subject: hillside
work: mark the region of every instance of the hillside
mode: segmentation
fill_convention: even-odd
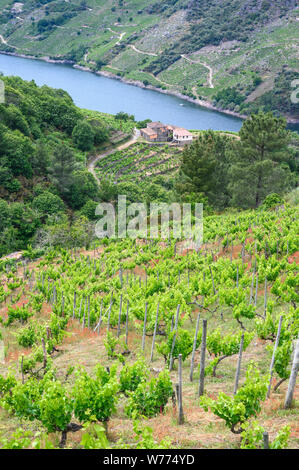
[[[54,242],[56,236],[67,245],[75,240],[80,244],[85,240],[90,213],[94,214],[94,205],[99,196],[98,183],[86,167],[86,158],[108,147],[112,147],[129,138],[135,125],[134,120],[126,120],[102,113],[97,113],[96,117],[76,107],[68,94],[62,90],[55,90],[47,86],[39,87],[33,82],[28,82],[16,77],[2,77],[5,84],[5,103],[0,105],[0,255],[26,248],[38,233],[41,245]],[[45,235],[52,226],[52,242],[48,239],[49,233]],[[69,231],[69,223],[74,223],[74,230]],[[64,231],[69,234],[69,242],[65,237]],[[56,228],[61,223],[60,229]]]
[[[70,96],[64,90],[56,90],[46,86],[39,87],[33,82],[28,82],[16,77],[2,77],[5,84],[5,103],[0,104],[0,256],[32,246],[42,251],[50,246],[88,246],[92,237],[96,218],[95,211],[98,202],[111,202],[115,204],[119,195],[126,195],[129,202],[202,202],[206,213],[212,213],[230,208],[243,209],[258,207],[268,195],[276,193],[273,197],[282,202],[287,192],[298,186],[298,134],[287,131],[285,119],[274,117],[272,113],[254,115],[245,121],[239,134],[208,131],[193,131],[194,140],[190,147],[178,147],[174,144],[156,143],[152,145],[142,140],[137,129],[145,126],[147,121],[136,122],[134,117],[121,112],[114,116],[99,112],[80,109],[75,106]],[[263,149],[261,155],[255,149],[263,141]],[[260,157],[265,165],[260,169]]]
[[[0,0],[0,50],[18,54],[68,61],[101,73],[122,77],[128,80],[182,94],[201,103],[207,102],[218,108],[247,114],[258,109],[273,110],[286,116],[289,121],[299,121],[298,104],[291,102],[292,82],[298,75],[298,11],[295,0],[273,2],[258,0],[243,1],[171,0],[163,2],[138,0],[94,0],[65,2],[59,1],[27,1],[16,3]]]
[[[292,360],[292,352],[299,330],[298,304],[298,207],[287,204],[277,207],[266,204],[258,210],[226,214],[204,218],[204,242],[199,251],[189,250],[173,240],[97,240],[94,247],[87,251],[79,248],[49,250],[42,258],[32,260],[29,252],[24,253],[23,261],[6,260],[0,261],[0,335],[3,340],[5,361],[0,367],[0,448],[41,448],[152,449],[218,449],[263,448],[262,433],[267,430],[272,448],[299,448],[298,411],[298,386],[295,390],[293,406],[286,409],[284,405]],[[268,374],[280,317],[282,327],[273,375],[270,397],[266,398],[269,379]],[[201,366],[204,320],[207,324],[204,395],[199,398],[199,382]],[[174,385],[179,382],[178,355],[182,355],[182,417]],[[244,342],[237,395],[233,396],[238,355],[242,333]],[[218,410],[212,406],[218,403]]]

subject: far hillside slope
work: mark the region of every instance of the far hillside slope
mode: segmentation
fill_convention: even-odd
[[[258,109],[273,110],[286,116],[289,121],[299,121],[298,104],[291,101],[292,83],[297,77],[299,68],[298,51],[298,10],[296,1],[238,0],[168,0],[163,2],[139,0],[75,0],[71,2],[35,0],[15,4],[7,0],[0,0],[0,51],[68,61],[99,71],[173,92],[178,92],[199,102],[206,101],[221,109],[232,110],[241,114],[247,114]]]

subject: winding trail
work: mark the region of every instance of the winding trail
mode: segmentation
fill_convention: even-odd
[[[208,79],[209,88],[214,88],[213,79],[213,70],[209,65],[204,62],[199,61],[195,61],[189,58],[183,54],[182,53],[181,57],[188,61],[188,62],[201,65],[208,69],[209,70],[209,74]]]
[[[214,88],[213,79],[213,70],[209,65],[204,62],[192,60],[185,55],[183,54],[180,56],[187,61],[194,64],[198,64],[203,66],[208,69],[209,73],[208,78],[208,82],[209,88]],[[157,57],[160,54],[142,51],[136,48],[137,47],[131,44],[129,47],[136,52],[139,53],[146,55],[151,56]],[[165,85],[170,85],[166,83],[158,79],[161,83],[165,83]]]
[[[119,36],[119,40],[115,43],[115,45],[119,45],[126,33],[126,32],[121,33],[114,31],[109,27],[107,29],[113,33]]]
[[[140,132],[136,127],[132,136],[127,142],[126,142],[108,150],[95,156],[90,160],[88,161],[87,166],[88,171],[93,175],[100,185],[100,181],[96,173],[95,169],[97,162],[103,158],[112,154],[118,151],[123,150],[129,147],[135,143],[136,143],[138,139],[140,136]]]
[[[9,45],[7,41],[0,33],[0,41],[1,43],[6,45],[17,50],[18,48],[19,47],[14,46],[10,44]]]
[[[142,51],[136,48],[137,47],[133,45],[129,45],[135,52],[150,56],[154,56],[156,57],[159,55],[155,53],[153,53]]]

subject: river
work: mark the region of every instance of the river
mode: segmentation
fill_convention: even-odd
[[[56,64],[43,61],[0,54],[0,71],[5,75],[15,75],[27,80],[34,80],[37,85],[45,85],[66,90],[70,95],[78,107],[93,110],[114,114],[120,111],[135,115],[136,120],[143,120],[149,118],[154,121],[159,121],[183,127],[189,129],[208,129],[230,131],[239,131],[242,124],[242,120],[233,116],[210,110],[170,95],[160,93],[156,91],[142,88],[124,83],[118,80],[97,75],[92,73],[79,70],[67,65]]]

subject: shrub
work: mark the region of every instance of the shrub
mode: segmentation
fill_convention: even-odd
[[[139,360],[130,365],[125,365],[122,370],[120,374],[120,390],[124,393],[131,391],[135,391],[138,386],[141,382],[145,381],[148,376],[148,369],[144,361],[145,360]]]
[[[239,435],[244,429],[243,425],[251,416],[255,416],[261,411],[261,402],[265,400],[267,391],[268,377],[262,377],[258,369],[251,363],[247,371],[245,383],[237,392],[235,396],[231,397],[221,392],[219,393],[217,401],[205,396],[201,398],[200,403],[206,412],[210,408],[213,413],[223,419],[232,432]],[[238,430],[236,430],[236,425],[240,426]]]
[[[15,307],[15,308],[11,306],[8,307],[8,318],[5,324],[7,327],[15,321],[21,321],[21,323],[23,323],[27,322],[28,318],[32,316],[32,313],[30,313],[27,306],[23,305],[23,307]]]
[[[35,198],[33,199],[32,206],[40,212],[41,214],[46,215],[51,214],[55,214],[65,209],[64,204],[62,200],[59,196],[55,195],[48,191],[46,191],[41,194]]]
[[[84,121],[79,121],[74,128],[72,132],[72,137],[75,144],[79,149],[83,151],[87,151],[91,149],[93,147],[94,141],[94,131],[90,124],[88,122]]]
[[[85,370],[80,370],[76,372],[77,378],[72,391],[72,395],[74,402],[74,414],[81,422],[94,421],[99,421],[103,422],[107,421],[115,410],[115,406],[117,399],[117,393],[119,386],[115,378],[116,372],[115,368],[111,370],[110,375],[102,366],[98,366],[96,370],[96,377],[94,378],[90,377]]]
[[[148,382],[141,382],[134,392],[130,392],[128,404],[126,408],[127,415],[131,417],[137,414],[148,417],[152,417],[163,411],[169,399],[173,393],[172,383],[168,371],[164,370],[157,378],[153,378]]]
[[[37,338],[36,332],[34,326],[35,325],[30,324],[30,325],[22,330],[17,336],[18,344],[21,346],[26,347],[30,347],[36,342]]]
[[[276,193],[271,193],[273,194],[269,194],[264,200],[262,204],[262,206],[266,209],[270,209],[276,207],[276,206],[284,203],[284,199]]]

